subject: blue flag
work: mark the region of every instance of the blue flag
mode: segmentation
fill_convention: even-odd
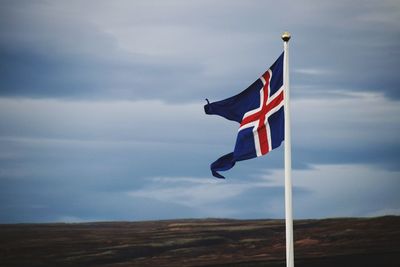
[[[279,147],[284,139],[284,109],[283,72],[283,63],[284,53],[282,53],[272,66],[258,79],[244,91],[232,97],[217,102],[209,103],[204,106],[205,113],[219,115],[227,119],[240,123],[234,151],[223,156],[211,164],[211,170],[214,177],[221,178],[225,178],[217,171],[225,171],[231,169],[237,161],[245,160],[261,156],[266,154],[273,149]]]

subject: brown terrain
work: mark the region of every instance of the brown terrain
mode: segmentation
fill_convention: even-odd
[[[50,266],[54,267],[69,266],[154,266],[158,267],[169,266],[249,266],[285,266],[285,228],[283,220],[245,220],[201,219],[199,220],[181,220],[138,222],[111,222],[64,224],[16,224],[0,225],[0,266]],[[295,267],[332,266],[380,266],[400,266],[400,217],[389,216],[380,218],[362,219],[351,219],[300,220],[295,222]]]

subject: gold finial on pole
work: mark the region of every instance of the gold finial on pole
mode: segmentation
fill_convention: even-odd
[[[284,42],[288,42],[290,40],[291,36],[291,34],[289,32],[285,31],[282,35],[281,37]]]

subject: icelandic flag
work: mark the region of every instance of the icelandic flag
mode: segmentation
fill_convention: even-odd
[[[241,93],[227,99],[211,103],[208,102],[204,107],[205,113],[219,115],[227,119],[240,123],[234,151],[223,156],[211,164],[211,170],[214,177],[221,178],[225,178],[217,171],[225,171],[231,169],[237,161],[245,160],[265,155],[273,149],[279,147],[284,139],[284,102],[283,79],[283,63],[284,53],[282,53],[269,69],[257,80]]]

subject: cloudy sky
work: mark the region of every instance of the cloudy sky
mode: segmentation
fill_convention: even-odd
[[[220,156],[233,150],[238,125],[221,117],[204,115],[203,108],[206,96],[212,101],[224,99],[243,90],[264,72],[282,51],[281,32],[291,31],[290,52],[294,210],[294,218],[318,218],[344,216],[374,216],[400,213],[400,42],[400,2],[396,0],[372,1],[326,1],[312,0],[292,1],[183,1],[13,1],[1,0],[0,5],[0,223],[113,220],[136,220],[217,217],[242,218],[284,218],[283,155],[282,147],[263,157],[239,163],[231,170],[225,173],[227,180],[214,179],[208,165]]]

